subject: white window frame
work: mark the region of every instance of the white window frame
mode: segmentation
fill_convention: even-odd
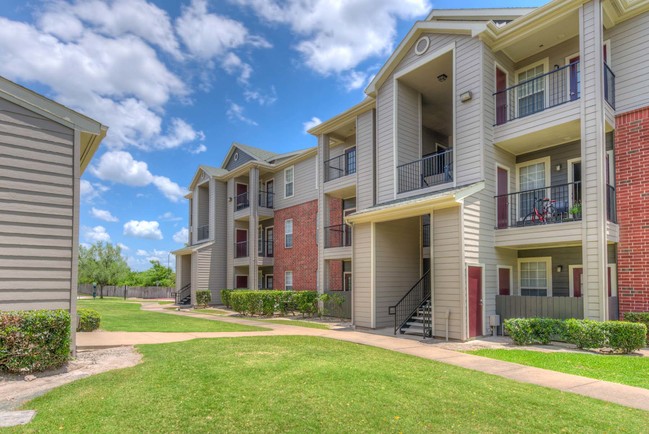
[[[615,179],[616,175],[615,170],[615,157],[614,150],[607,150],[606,152],[608,156],[608,164],[609,184],[610,186],[615,188],[616,184]]]
[[[285,248],[292,248],[294,244],[294,224],[293,219],[286,219],[284,222],[284,232]],[[291,240],[291,244],[289,247],[288,242],[288,238],[289,233],[287,230],[287,225],[289,221],[290,223],[291,232],[290,230]]]
[[[618,295],[617,269],[617,264],[613,263],[609,263],[608,265],[607,263],[607,274],[609,268],[611,271],[611,297],[617,297]],[[608,295],[608,290],[607,293]]]
[[[290,271],[285,271],[285,277],[284,275],[285,280],[284,289],[287,290],[292,290],[293,288],[293,271],[288,270]],[[288,285],[288,277],[290,274],[290,285]]]
[[[518,263],[518,291],[521,296],[522,294],[522,287],[521,282],[522,278],[521,265],[523,263],[529,263],[546,262],[546,279],[547,283],[546,294],[547,297],[552,297],[552,257],[532,257],[530,258],[518,258],[517,265]]]
[[[351,292],[353,289],[353,285],[352,272],[343,272],[343,280],[342,291],[345,292]],[[345,282],[347,281],[346,276],[349,275],[350,277],[350,284],[352,286],[348,289],[345,288]]]
[[[272,274],[268,274],[264,275],[264,286],[268,286],[268,280],[269,276],[273,281],[273,285],[271,286],[274,286],[274,275]],[[265,288],[268,289],[275,289],[273,288]]]
[[[265,232],[263,227],[260,223],[258,226],[258,231],[257,233],[258,237],[258,241],[257,245],[258,247],[258,256],[262,256],[264,252],[264,234]]]
[[[581,163],[582,161],[581,157],[577,158],[567,160],[567,171],[568,169],[567,178],[569,184],[574,182],[573,166],[577,163]],[[569,205],[571,209],[575,203],[573,189],[569,187]],[[582,179],[583,177],[583,164],[582,166]],[[582,184],[582,195],[583,193],[583,182]]]
[[[547,190],[547,197],[551,200],[551,189],[547,188],[551,186],[551,156],[546,156],[548,157],[544,157],[516,164],[516,177],[515,181],[516,191],[516,205],[518,213],[516,216],[517,220],[523,220],[524,216],[522,218],[520,215],[520,211],[521,205],[520,201],[521,197],[520,176],[520,169],[525,167],[542,163],[544,164],[545,172],[545,186],[544,186]]]
[[[290,198],[294,196],[295,192],[295,166],[291,166],[284,169],[284,198]],[[287,185],[291,184],[291,194],[289,195],[286,194],[287,190]],[[287,182],[287,172],[291,172],[291,182]]]
[[[549,57],[547,57],[538,61],[527,65],[523,67],[518,69],[514,72],[516,85],[520,84],[518,78],[520,74],[534,68],[538,67],[539,65],[543,65],[543,74],[547,74],[549,71]],[[545,76],[544,91],[544,106],[547,107],[549,102],[549,95],[548,76]],[[516,94],[514,99],[516,107],[515,108],[516,117],[518,118],[519,110],[518,106],[519,96],[519,92],[520,88],[518,86],[516,89]]]

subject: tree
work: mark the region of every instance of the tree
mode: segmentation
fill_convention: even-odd
[[[107,285],[117,285],[128,276],[130,272],[130,268],[121,254],[121,247],[108,243],[97,242],[88,248],[80,245],[79,252],[79,282],[84,283],[96,283],[100,288],[100,298],[103,298],[103,287]]]

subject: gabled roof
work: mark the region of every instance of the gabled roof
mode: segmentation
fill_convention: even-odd
[[[208,175],[213,176],[223,176],[227,174],[228,170],[205,165],[200,165],[199,168],[206,172]]]
[[[279,154],[259,148],[235,142],[233,145],[237,147],[256,159],[263,161],[268,161],[272,159]]]
[[[80,131],[80,169],[82,173],[90,162],[100,143],[106,135],[108,127],[95,120],[90,118],[31,90],[0,76],[0,97],[74,130]]]

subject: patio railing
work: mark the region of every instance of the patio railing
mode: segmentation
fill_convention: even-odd
[[[446,183],[453,181],[453,148],[409,163],[401,165],[397,167],[398,185],[398,193],[402,193]]]
[[[356,150],[352,149],[342,155],[329,159],[324,162],[325,176],[325,182],[333,180],[352,174],[356,172]]]
[[[325,248],[348,247],[352,245],[352,227],[348,225],[344,224],[330,226],[324,227],[325,243]]]

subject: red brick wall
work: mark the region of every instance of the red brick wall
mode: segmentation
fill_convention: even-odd
[[[316,240],[318,201],[314,201],[274,211],[275,242],[274,249],[274,285],[276,289],[285,289],[285,271],[293,271],[293,288],[297,290],[316,290],[317,286],[318,251]],[[293,248],[285,248],[285,223],[286,219],[293,219]]]
[[[649,107],[616,116],[615,147],[617,215],[620,232],[620,241],[618,247],[618,289],[620,314],[633,311],[642,311],[649,312],[649,213],[647,209],[649,202]]]
[[[331,197],[329,197],[328,205],[329,207],[329,226],[342,224],[343,218],[343,203],[342,199]]]
[[[328,265],[328,285],[327,289],[331,291],[343,291],[343,260],[330,260],[332,261],[327,261]]]

